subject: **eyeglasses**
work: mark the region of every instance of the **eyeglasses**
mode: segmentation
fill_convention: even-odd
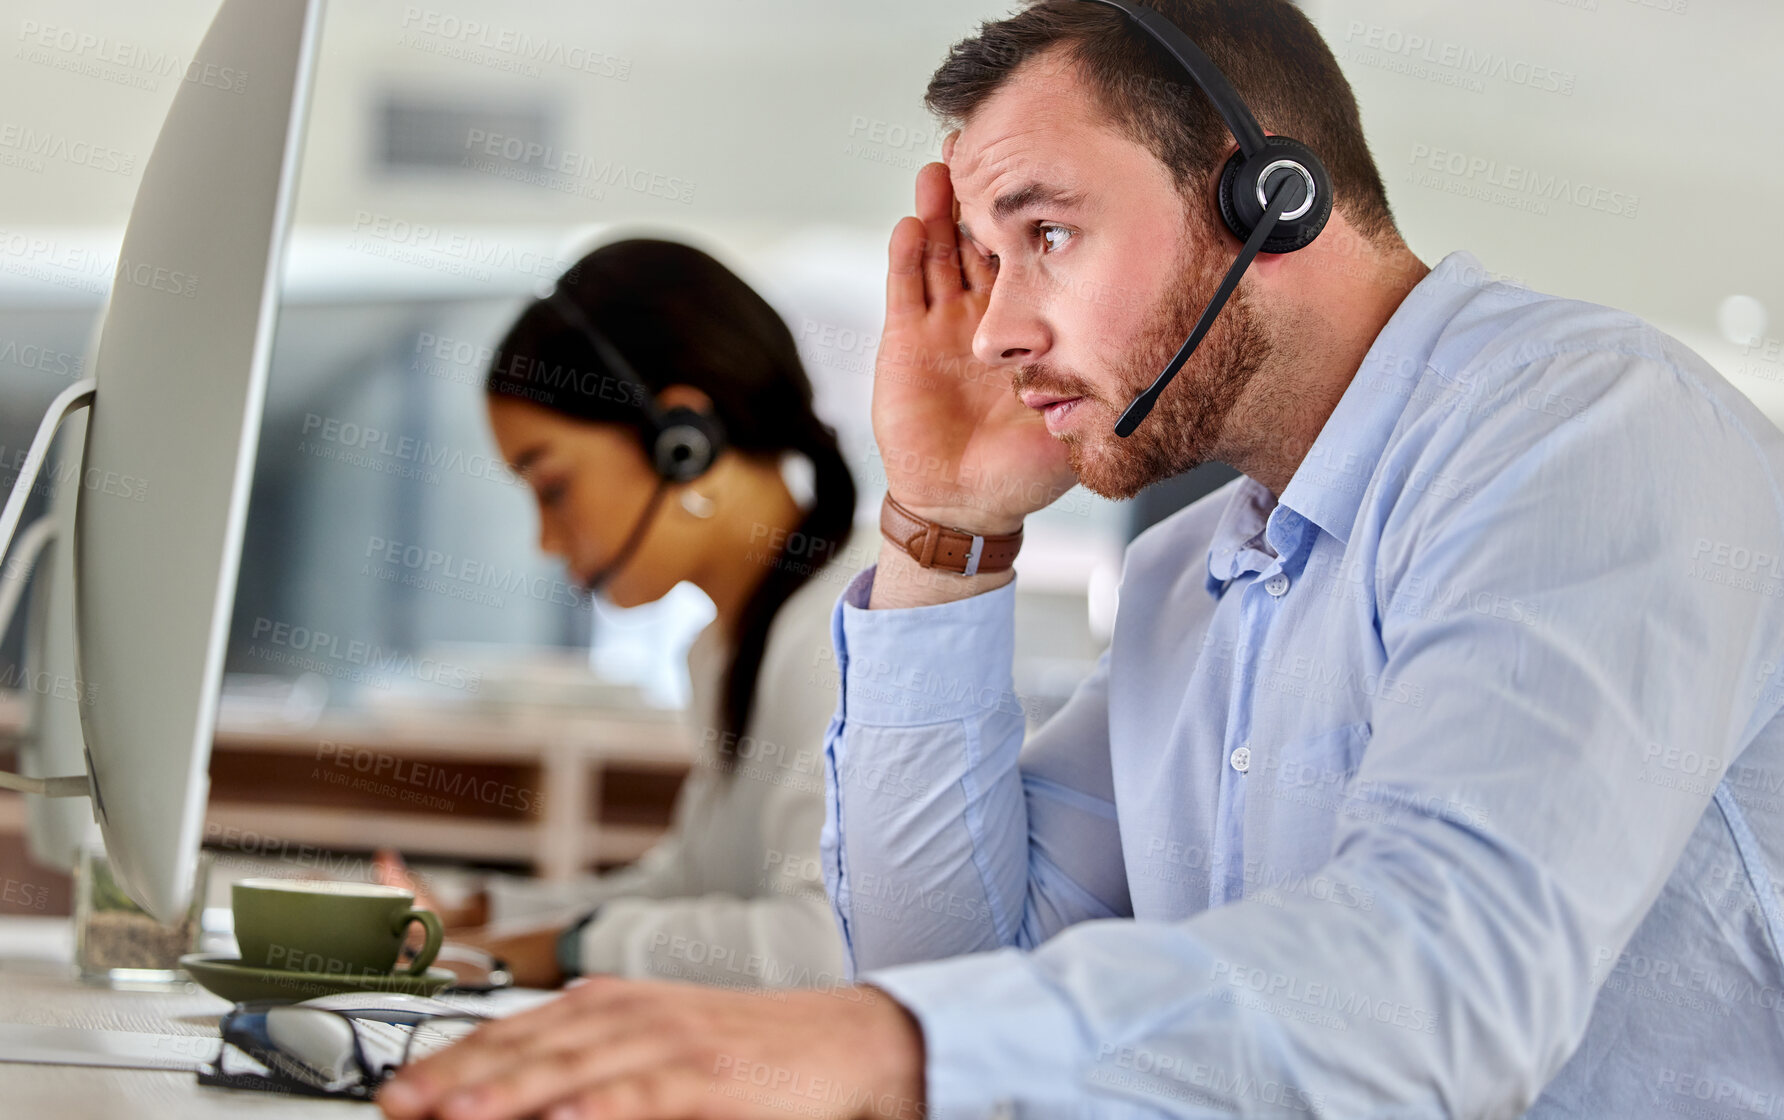
[[[378,1008],[331,1009],[264,1001],[237,1005],[221,1022],[222,1045],[215,1061],[198,1072],[199,1084],[219,1087],[255,1089],[367,1100],[402,1066],[448,1047],[472,1033],[488,1017],[471,1012],[447,1014]]]

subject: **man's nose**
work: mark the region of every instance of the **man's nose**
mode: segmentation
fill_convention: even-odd
[[[1043,305],[1032,275],[1024,276],[1016,270],[1007,267],[998,273],[992,289],[989,304],[973,339],[974,358],[990,367],[1026,364],[1038,360],[1049,351],[1051,343],[1051,331],[1042,312]]]

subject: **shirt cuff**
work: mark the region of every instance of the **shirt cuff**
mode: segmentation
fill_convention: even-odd
[[[1026,953],[1009,949],[871,972],[860,979],[887,992],[917,1018],[924,1033],[927,1115],[932,1120],[961,1120],[999,1115],[1048,1116],[1076,1115],[1083,1098],[1078,1081],[1079,1031],[1072,1012],[1035,974]]]
[[[863,572],[845,590],[837,608],[833,629],[848,723],[879,726],[916,726],[984,716],[995,710],[1019,716],[1024,713],[1013,686],[1015,583],[962,600],[923,607],[880,610],[866,609],[877,567]]]

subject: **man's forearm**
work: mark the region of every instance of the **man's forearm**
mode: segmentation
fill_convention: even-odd
[[[854,968],[872,968],[998,947],[1016,935],[1027,890],[1028,848],[1017,759],[1025,718],[1010,681],[1014,641],[1013,592],[1004,572],[1004,587],[948,603],[942,596],[904,611],[864,609],[885,576],[876,568],[852,582],[839,607],[837,655],[845,694],[826,737],[827,813],[820,860]],[[957,585],[970,582],[962,576],[940,573]],[[937,575],[910,564],[925,580]],[[1017,908],[1005,914],[993,901]]]

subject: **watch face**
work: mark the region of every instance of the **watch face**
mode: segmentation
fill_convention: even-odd
[[[555,955],[560,971],[567,977],[582,976],[582,935],[587,926],[596,920],[600,912],[598,907],[573,923],[560,934],[556,942]]]

